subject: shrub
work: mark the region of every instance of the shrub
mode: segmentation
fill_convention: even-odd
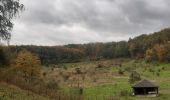
[[[161,69],[158,69],[158,72],[161,72]]]
[[[154,74],[154,70],[150,68],[149,71],[149,72],[153,72]]]
[[[160,73],[158,72],[155,74],[158,76],[160,76]]]
[[[53,80],[51,80],[47,82],[47,87],[50,89],[58,89],[58,84]]]
[[[99,63],[97,67],[97,68],[101,68],[105,66],[101,63]]]
[[[164,66],[163,68],[162,66],[162,70],[165,70]]]
[[[76,74],[81,74],[82,73],[80,69],[81,68],[75,68]]]
[[[140,74],[135,71],[134,71],[130,74],[129,78],[129,82],[132,83],[137,82],[135,81],[140,81],[141,79]]]
[[[67,66],[63,66],[63,69],[66,70],[68,69]]]
[[[47,72],[43,72],[42,74],[44,78],[45,77],[47,76]]]
[[[120,96],[128,96],[129,94],[130,93],[126,90],[122,90],[121,92],[120,90]]]
[[[124,69],[126,70],[124,71],[131,72],[135,69],[129,66]]]
[[[83,93],[83,88],[80,88],[79,91],[79,95],[82,95]]]
[[[124,74],[124,70],[120,68],[119,67],[118,74],[123,75]]]
[[[69,74],[66,73],[62,75],[62,76],[65,82],[66,81],[69,79],[69,76],[70,78]]]

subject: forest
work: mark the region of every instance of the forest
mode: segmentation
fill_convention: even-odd
[[[20,51],[24,49],[25,49],[31,52],[39,57],[41,61],[41,63],[46,65],[51,64],[65,63],[78,62],[85,60],[99,60],[103,59],[124,58],[133,58],[138,59],[143,58],[147,60],[148,61],[156,61],[154,60],[161,61],[170,61],[170,28],[168,28],[161,30],[161,31],[146,35],[146,34],[141,35],[136,37],[132,39],[131,38],[127,41],[114,42],[102,43],[98,43],[78,44],[70,44],[62,46],[37,46],[33,45],[13,46],[9,46],[10,51],[15,55],[16,54]],[[5,58],[2,54],[1,57],[1,61]],[[1,52],[3,52],[3,47],[1,47]]]

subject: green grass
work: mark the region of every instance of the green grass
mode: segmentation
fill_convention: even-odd
[[[105,67],[95,70],[98,73],[102,73],[102,75],[96,75],[101,78],[108,78],[104,76],[101,76],[104,75],[103,72],[107,72],[114,74],[110,77],[109,75],[109,78],[111,78],[111,84],[98,84],[96,81],[96,85],[92,85],[88,87],[84,87],[82,96],[87,100],[108,100],[109,98],[113,98],[117,100],[170,100],[170,63],[161,63],[159,62],[147,63],[143,60],[137,60],[123,59],[125,60],[119,59],[115,59],[111,60],[108,60],[104,61]],[[157,97],[137,97],[130,95],[132,94],[132,90],[131,86],[133,86],[127,81],[129,80],[129,76],[132,70],[134,70],[140,73],[142,79],[147,79],[153,81],[160,86],[159,91],[160,95]],[[49,99],[35,94],[28,91],[22,90],[21,89],[14,86],[3,83],[0,83],[0,100],[47,100]],[[83,69],[87,67],[94,69],[100,63],[102,62],[98,61],[94,61],[88,62],[73,63],[69,63],[57,65],[54,65],[63,68],[63,66],[68,68],[63,70],[68,71],[74,68],[78,67]],[[77,88],[72,88],[66,85],[62,84],[60,84],[60,91],[63,92],[67,93],[69,95],[73,94],[74,95],[79,94],[79,89]],[[125,71],[123,75],[119,75],[117,71],[121,68]],[[45,70],[50,70],[50,68],[45,68]],[[121,67],[116,63],[123,65]],[[158,76],[157,72],[158,73],[160,74]],[[106,66],[111,66],[109,67]]]
[[[127,59],[129,60],[123,60],[125,61],[121,62],[122,66],[121,69],[122,67],[125,71],[124,75],[120,76],[113,76],[113,80],[112,84],[106,85],[102,85],[85,88],[84,87],[83,96],[88,100],[88,97],[93,98],[92,100],[97,98],[97,100],[104,100],[103,98],[109,97],[113,97],[119,100],[170,100],[170,63],[161,63],[159,62],[147,63],[143,60],[131,60]],[[128,81],[130,72],[125,70],[130,68],[130,70],[134,70],[140,73],[142,79],[147,79],[153,81],[160,86],[159,90],[160,94],[158,97],[137,97],[131,96],[132,92],[131,86]],[[67,64],[67,66],[97,66],[96,64],[98,63],[94,62],[90,62],[86,63],[87,62],[83,62],[81,63],[77,63],[72,65],[68,64],[70,65]],[[117,73],[120,66],[112,65],[111,69],[113,73]],[[121,96],[120,94],[123,90],[123,93],[125,90],[128,94],[128,96]],[[71,90],[69,87],[65,86],[63,91],[67,90],[67,92]],[[116,60],[109,60],[108,63],[114,62]],[[159,73],[159,75],[156,74]]]
[[[22,90],[21,89],[11,85],[4,83],[0,83],[0,100],[50,100],[46,98],[35,94],[28,91]]]

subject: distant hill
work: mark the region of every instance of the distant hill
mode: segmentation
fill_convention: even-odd
[[[129,40],[128,43],[129,45],[129,49],[131,53],[131,56],[139,56],[144,57],[145,53],[147,49],[152,48],[156,45],[164,44],[162,45],[169,43],[170,39],[170,28],[165,28],[167,29],[164,29],[158,32],[155,32],[151,34],[147,35],[145,34],[141,35]]]
[[[104,43],[99,43],[79,44],[72,44],[61,46],[36,46],[32,45],[15,46],[10,46],[12,53],[16,53],[23,49],[26,49],[39,56],[40,60],[41,60],[42,64],[55,64],[62,63],[79,62],[83,60],[98,60],[103,59],[122,58],[146,58],[154,60],[164,60],[169,61],[170,59],[169,54],[170,56],[169,40],[170,42],[170,28],[166,28],[158,32],[154,32],[154,33],[148,35],[144,34],[136,37],[132,39],[129,39],[129,41],[112,42]],[[157,51],[161,49],[164,49],[164,51]],[[148,54],[150,55],[146,55],[146,53]],[[163,55],[167,55],[166,57]]]

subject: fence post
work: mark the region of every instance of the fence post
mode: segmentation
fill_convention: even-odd
[[[73,96],[73,100],[75,100],[75,96]]]
[[[87,100],[90,100],[89,96],[88,98],[87,96]]]
[[[58,99],[60,100],[60,96],[59,94]]]

